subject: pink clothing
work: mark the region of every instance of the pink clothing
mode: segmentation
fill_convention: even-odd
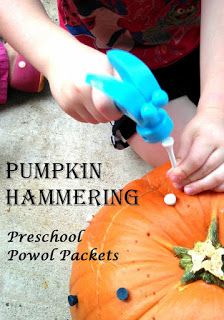
[[[155,69],[169,65],[175,62],[188,54],[199,45],[200,27],[200,0],[194,0],[107,0],[58,0],[59,18],[60,24],[82,42],[104,52],[108,49],[113,48],[119,48],[130,51],[144,61],[150,68]]]
[[[5,104],[7,100],[8,81],[9,67],[9,62],[7,52],[2,42],[0,42],[0,104]]]

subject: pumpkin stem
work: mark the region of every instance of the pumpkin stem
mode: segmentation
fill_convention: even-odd
[[[217,212],[213,212],[210,226],[209,227],[207,238],[204,242],[200,242],[195,243],[194,248],[190,249],[182,247],[172,247],[175,254],[180,260],[179,264],[182,269],[184,269],[184,273],[181,280],[182,284],[186,284],[198,280],[202,280],[207,283],[217,285],[224,288],[224,247],[222,247],[218,237],[218,233]]]
[[[214,247],[218,246],[222,246],[221,245],[219,241],[218,234],[218,230],[217,215],[215,211],[212,216],[212,218],[210,226],[208,231],[207,240],[211,240],[212,243]]]

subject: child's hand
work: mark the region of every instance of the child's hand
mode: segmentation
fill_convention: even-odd
[[[224,115],[212,108],[203,113],[198,113],[187,126],[181,138],[181,146],[177,154],[178,162],[177,168],[168,171],[168,175],[176,188],[183,188],[186,193],[191,195],[199,193],[206,190],[213,190],[219,192],[224,192]]]
[[[52,94],[64,111],[77,120],[83,122],[95,123],[106,122],[117,119],[122,115],[107,97],[97,90],[92,88],[85,84],[85,80],[87,73],[94,73],[108,75],[113,75],[114,71],[112,67],[109,63],[106,55],[80,43],[74,39],[65,39],[65,43],[58,44],[58,46],[49,57],[49,66],[47,69],[46,75],[49,81]]]

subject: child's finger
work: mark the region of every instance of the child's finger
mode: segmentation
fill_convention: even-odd
[[[218,187],[214,189],[214,191],[219,192],[224,192],[224,183],[222,183],[222,184],[218,186]]]
[[[76,94],[78,102],[79,100],[79,105],[83,104],[88,113],[96,120],[95,123],[104,123],[108,122],[108,118],[107,120],[96,108],[93,102],[91,94],[92,93],[91,89],[92,90],[89,86],[86,86],[85,89],[86,90],[76,89],[77,93]],[[80,112],[83,112],[82,108],[81,107]],[[85,122],[89,122],[91,121],[87,121]],[[91,123],[93,123],[92,121]]]
[[[111,100],[104,94],[99,90],[95,88],[93,88],[92,91],[92,99],[95,106],[98,112],[109,121],[115,120],[119,119],[122,115],[120,111],[115,106]]]
[[[66,113],[67,113],[73,118],[81,122],[86,122],[94,124],[97,124],[98,122],[86,109],[82,104],[75,104],[75,106],[73,105],[69,107],[67,106],[63,108]]]
[[[208,159],[200,169],[194,173],[189,176],[188,178],[181,182],[181,185],[178,187],[180,187],[184,186],[193,182],[201,179],[209,174],[217,168],[223,163],[224,163],[224,148],[221,148],[217,149],[210,155]]]
[[[192,143],[193,136],[190,134],[189,134],[188,130],[185,130],[181,137],[180,142],[180,146],[178,151],[176,155],[179,164],[180,163],[187,157],[187,156],[191,147]]]
[[[93,103],[91,99],[88,100],[90,101],[85,102],[86,108],[91,115],[96,119],[98,123],[107,123],[108,121],[108,119],[101,113],[97,110]]]
[[[178,167],[172,170],[169,176],[171,180],[172,181],[176,183],[180,183],[202,167],[207,160],[210,155],[213,151],[214,150],[214,146],[209,145],[205,142],[202,142],[199,138],[194,141],[194,142],[189,152],[185,158],[178,166]]]
[[[101,114],[94,109],[95,108],[90,105],[92,104],[88,104],[88,110],[91,115],[97,120],[97,123],[107,123],[108,121],[108,119],[107,119]]]
[[[203,191],[217,189],[221,186],[223,185],[224,177],[224,164],[222,164],[222,165],[212,172],[209,175],[202,179],[192,183],[184,187],[184,192],[190,195],[193,195],[199,193]]]
[[[192,135],[189,135],[189,134],[188,130],[185,130],[180,139],[180,145],[178,150],[176,154],[177,165],[178,165],[182,162],[183,162],[189,152],[190,148],[192,144]],[[172,168],[167,171],[167,175],[170,179],[172,181],[177,183],[178,181],[179,183],[179,178],[177,178],[178,174],[180,174],[180,172],[176,169],[178,168]],[[177,188],[177,185],[176,186]]]

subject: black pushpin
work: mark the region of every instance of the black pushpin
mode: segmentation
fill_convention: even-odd
[[[117,297],[119,300],[124,301],[128,299],[129,295],[128,290],[125,288],[119,288],[116,293]]]
[[[70,306],[74,306],[74,305],[78,304],[78,299],[77,295],[69,295],[68,298],[68,302]]]

